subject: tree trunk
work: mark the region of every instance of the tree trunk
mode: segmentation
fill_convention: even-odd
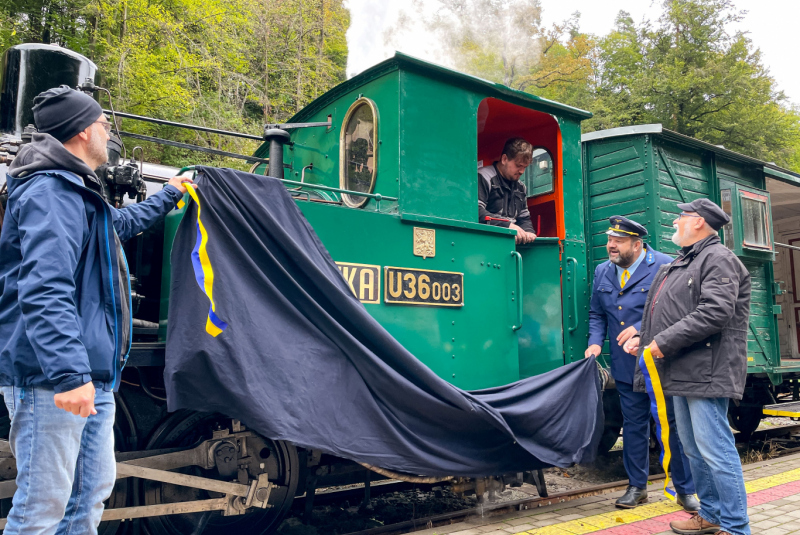
[[[303,55],[304,24],[303,11],[303,0],[299,0],[298,4],[299,6],[299,31],[297,51],[296,94],[295,111],[299,112],[302,106],[301,102],[302,88],[302,77]]]
[[[323,75],[322,76],[323,65],[322,67],[323,59],[323,55],[325,39],[325,0],[320,0],[321,5],[320,16],[320,29],[316,70],[316,80],[314,86],[314,97],[316,100],[318,93],[318,89],[322,84],[323,87],[327,85]]]

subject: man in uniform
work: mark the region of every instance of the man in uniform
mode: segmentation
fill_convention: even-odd
[[[515,239],[517,244],[531,243],[536,239],[527,205],[526,187],[519,179],[532,160],[533,146],[522,138],[512,138],[506,141],[499,161],[491,165],[482,167],[478,170],[479,222],[512,229],[517,231]]]
[[[675,232],[671,240],[681,248],[677,260],[660,269],[654,278],[642,318],[640,338],[635,336],[624,345],[627,352],[639,355],[641,348],[648,347],[654,359],[663,393],[673,397],[678,431],[689,459],[702,508],[688,520],[670,522],[673,531],[680,534],[750,535],[746,491],[739,457],[727,418],[729,399],[742,400],[747,377],[747,343],[751,290],[750,273],[733,252],[721,243],[718,232],[731,218],[710,199],[701,198],[677,206],[681,213],[674,222]],[[645,391],[645,380],[642,370],[637,370],[634,382],[637,391]]]
[[[586,357],[593,355],[599,356],[606,336],[610,340],[611,373],[615,380],[623,416],[623,462],[630,481],[627,491],[615,504],[620,508],[632,508],[648,499],[646,487],[649,472],[650,401],[648,394],[633,391],[634,374],[638,358],[623,351],[623,344],[638,332],[645,303],[652,280],[660,266],[671,262],[672,258],[654,250],[642,241],[647,234],[645,227],[622,216],[611,216],[607,247],[609,260],[596,267],[590,311],[589,346],[585,353]],[[678,495],[678,503],[691,512],[699,510],[689,465],[674,429],[674,418],[671,399],[668,398],[668,416],[671,428],[670,443],[674,456],[671,467],[674,484]]]

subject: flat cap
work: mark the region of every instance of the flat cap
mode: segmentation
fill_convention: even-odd
[[[612,216],[609,220],[610,226],[606,233],[606,234],[619,237],[643,237],[647,235],[647,229],[643,226],[623,216]]]
[[[43,92],[35,97],[33,109],[34,121],[39,132],[49,134],[62,143],[70,139],[87,128],[103,114],[102,106],[90,96],[80,91],[75,90],[66,85],[62,85]]]
[[[689,203],[682,203],[677,205],[678,209],[685,212],[694,212],[701,216],[713,229],[717,231],[730,221],[730,217],[716,204],[707,198],[699,198]]]

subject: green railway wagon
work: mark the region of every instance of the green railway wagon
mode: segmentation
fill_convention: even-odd
[[[750,326],[748,337],[748,379],[745,397],[739,405],[732,405],[729,412],[731,425],[748,434],[758,426],[764,405],[776,402],[777,395],[792,392],[796,398],[800,365],[797,336],[800,331],[800,296],[795,289],[795,269],[800,267],[800,175],[759,160],[667,130],[657,123],[606,130],[583,135],[584,180],[586,189],[586,233],[591,277],[595,266],[607,259],[605,232],[609,216],[617,214],[629,217],[648,228],[649,242],[655,249],[675,256],[679,248],[671,242],[673,221],[679,212],[675,204],[706,196],[718,204],[733,218],[720,232],[723,243],[737,254],[751,274],[752,286]]]
[[[276,165],[257,164],[252,172],[281,177],[365,308],[397,339],[441,377],[462,388],[477,389],[507,384],[583,358],[587,333],[588,285],[579,125],[590,113],[444,68],[399,53],[320,96],[288,121],[322,126],[275,131],[255,154]],[[514,231],[479,223],[477,169],[498,159],[507,138],[520,136],[535,145],[535,160],[524,177],[529,191],[528,205],[539,237],[533,244],[515,247]],[[166,252],[181,212],[176,212],[167,223]],[[163,299],[167,297],[169,272],[168,257],[165,253]],[[166,304],[162,309],[161,322],[166,320]]]

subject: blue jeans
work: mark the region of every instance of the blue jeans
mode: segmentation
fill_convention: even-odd
[[[97,414],[84,418],[55,407],[53,389],[45,387],[5,387],[0,387],[11,420],[10,445],[17,464],[16,490],[3,535],[96,534],[103,510],[103,502],[110,496],[116,477],[113,430],[115,403],[113,392],[97,390],[95,400]]]
[[[646,489],[649,473],[649,447],[651,415],[651,402],[648,393],[633,391],[633,385],[617,381],[616,386],[619,394],[623,420],[623,462],[631,486]],[[685,454],[676,429],[672,397],[666,397],[668,422],[670,427],[670,447],[672,458],[670,465],[670,475],[677,494],[688,495],[695,494],[695,488],[688,459]]]
[[[673,400],[677,427],[686,454],[689,459],[691,470],[701,505],[700,516],[707,521],[721,526],[721,530],[726,531],[734,535],[750,535],[749,520],[747,513],[747,499],[740,459],[736,449],[733,435],[727,420],[728,398],[695,398],[674,396]]]

